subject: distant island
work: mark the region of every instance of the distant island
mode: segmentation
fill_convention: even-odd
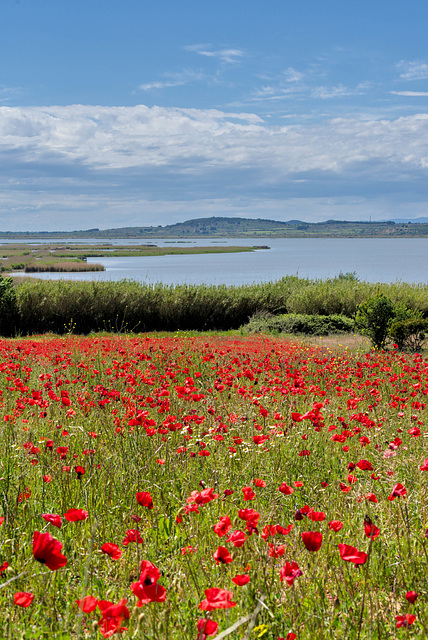
[[[428,237],[428,222],[407,222],[401,221],[369,222],[328,220],[324,222],[312,223],[296,220],[284,222],[266,219],[257,219],[233,217],[212,217],[208,218],[200,218],[164,226],[126,227],[101,230],[97,228],[82,230],[48,232],[50,231],[26,232],[0,231],[0,240],[47,240],[80,238],[85,239],[122,239],[191,238],[209,237],[254,238],[390,238],[399,237],[418,238]]]

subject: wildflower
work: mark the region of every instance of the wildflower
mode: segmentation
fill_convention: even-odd
[[[207,637],[216,634],[218,629],[218,623],[212,620],[204,618],[198,619],[197,625],[198,635],[197,640],[206,640]]]
[[[67,564],[67,558],[60,553],[63,546],[61,542],[55,539],[48,533],[41,533],[36,530],[33,534],[33,555],[36,560],[41,563],[44,564],[52,571],[59,569]]]
[[[198,608],[205,611],[211,611],[215,609],[225,609],[235,607],[237,603],[232,601],[233,595],[231,592],[223,589],[214,587],[208,589],[204,591],[206,599],[201,602]]]
[[[139,531],[136,529],[131,529],[126,532],[126,536],[124,540],[123,541],[123,545],[126,546],[131,542],[136,542],[137,544],[142,543],[143,543],[143,540],[141,536]]]
[[[16,592],[14,595],[14,601],[15,605],[20,606],[25,608],[30,606],[34,598],[34,594],[30,592]]]
[[[387,500],[393,501],[396,497],[405,497],[407,493],[407,492],[406,488],[401,484],[399,483],[394,486],[390,495]]]
[[[291,495],[294,491],[293,489],[284,482],[283,482],[279,488],[278,486],[278,491],[279,491],[285,495]]]
[[[127,599],[123,598],[117,605],[107,601],[98,601],[97,606],[101,610],[102,616],[98,623],[98,629],[104,638],[108,638],[117,633],[121,633],[128,628],[122,627],[122,623],[125,619],[129,619],[130,616],[128,608],[126,607]]]
[[[215,552],[214,552],[213,556],[217,563],[218,565],[219,563],[226,564],[231,563],[233,559],[228,550],[228,549],[223,546],[219,546]]]
[[[247,538],[244,532],[240,530],[235,530],[237,531],[232,532],[227,539],[227,542],[231,542],[234,546],[238,548],[243,546],[244,543]]]
[[[219,522],[214,525],[213,527],[213,531],[220,537],[221,537],[227,534],[231,528],[231,521],[229,517],[225,516],[220,518]]]
[[[299,567],[297,563],[295,562],[290,563],[287,561],[280,571],[280,577],[281,581],[286,581],[289,586],[293,586],[292,585],[295,579],[303,574]]]
[[[252,488],[248,486],[246,486],[242,488],[242,489],[244,500],[247,501],[255,499],[256,495]]]
[[[357,564],[365,564],[367,558],[367,554],[363,552],[358,551],[358,549],[349,545],[345,544],[339,544],[338,546],[340,555],[343,560]]]
[[[136,495],[137,501],[140,506],[143,506],[148,508],[149,509],[153,509],[153,500],[151,494],[148,492],[142,491],[144,492],[138,492]]]
[[[246,584],[250,581],[250,576],[246,574],[242,575],[238,575],[232,578],[232,582],[238,586],[242,586]]]
[[[371,539],[371,540],[375,540],[378,536],[380,534],[380,530],[377,526],[373,524],[369,516],[367,514],[364,519],[364,530],[365,536]]]
[[[303,543],[308,551],[315,552],[319,550],[322,544],[323,537],[322,533],[318,532],[303,532],[301,535]]]
[[[122,554],[122,552],[117,544],[111,543],[104,543],[101,548],[101,551],[106,554],[110,556],[112,560],[117,560],[121,558]]]
[[[331,521],[328,523],[329,529],[335,532],[337,532],[343,528],[343,524],[342,522],[338,520],[333,520],[335,521]]]
[[[60,515],[56,514],[41,514],[44,519],[48,522],[54,526],[58,528],[61,528],[62,524],[62,520]]]
[[[414,604],[419,594],[414,591],[410,591],[406,593],[405,597],[409,603]]]
[[[403,627],[407,628],[411,626],[415,621],[416,620],[416,616],[412,614],[407,614],[403,615],[397,615],[396,618],[396,627],[399,628]]]
[[[92,612],[96,609],[98,602],[97,598],[94,597],[89,595],[80,600],[76,600],[77,605],[84,613],[88,613]]]
[[[67,521],[72,522],[82,521],[86,520],[89,516],[88,512],[82,509],[76,509],[72,508],[67,511],[64,515],[64,517]]]

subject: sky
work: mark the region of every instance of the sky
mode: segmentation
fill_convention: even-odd
[[[428,216],[428,3],[424,0],[214,0],[102,0],[0,0],[0,230],[69,230],[170,224],[199,217],[226,216],[305,221],[414,219]]]

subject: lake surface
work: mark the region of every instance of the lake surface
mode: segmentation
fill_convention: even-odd
[[[360,279],[372,282],[388,282],[403,281],[413,283],[428,283],[428,238],[318,239],[210,238],[183,241],[152,239],[128,240],[78,240],[83,244],[153,244],[172,247],[269,245],[270,249],[246,253],[199,255],[182,255],[129,258],[94,258],[87,261],[104,264],[106,272],[56,274],[52,273],[24,275],[48,279],[87,280],[113,280],[130,279],[152,283],[161,282],[167,284],[216,284],[237,285],[278,280],[286,275],[323,279],[336,276],[340,273],[356,272]],[[67,239],[42,242],[44,243],[71,242]]]

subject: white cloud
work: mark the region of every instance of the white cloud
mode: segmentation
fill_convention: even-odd
[[[424,97],[428,96],[428,92],[418,91],[390,91],[389,93],[396,95],[412,97]]]
[[[283,73],[284,77],[287,82],[299,82],[303,80],[304,74],[291,67],[288,67]]]
[[[192,82],[202,81],[205,77],[204,74],[190,70],[184,70],[183,72],[164,74],[165,80],[159,80],[146,83],[140,85],[138,88],[145,91],[149,91],[155,89],[160,89],[179,86],[183,86]]]
[[[360,93],[364,87],[360,85],[356,88],[350,88],[341,84],[336,86],[330,87],[323,86],[317,87],[312,90],[312,97],[316,98],[327,99],[346,96],[351,96],[356,95]]]
[[[422,61],[401,61],[396,65],[397,69],[401,72],[399,77],[405,80],[419,80],[428,79],[428,64]]]
[[[380,199],[394,207],[398,217],[408,206],[396,193],[412,193],[412,198],[427,201],[428,150],[428,113],[388,120],[340,118],[309,124],[273,126],[251,113],[229,113],[224,111],[151,107],[110,107],[70,105],[45,107],[0,107],[0,224],[2,228],[25,228],[66,228],[83,228],[89,226],[118,226],[128,224],[141,213],[138,224],[167,223],[175,216],[174,220],[205,215],[253,215],[260,217],[326,219],[324,202],[330,207],[327,217],[358,218],[366,211],[374,212]],[[357,194],[365,201],[357,206],[350,197]],[[412,215],[423,215],[422,209],[412,208]],[[308,203],[306,214],[303,201]]]
[[[273,126],[264,123],[259,116],[249,113],[229,113],[213,109],[205,110],[138,106],[134,107],[106,107],[73,105],[46,107],[0,107],[0,158],[13,152],[18,154],[22,162],[35,164],[54,161],[61,164],[74,163],[99,171],[166,166],[175,171],[202,174],[215,168],[250,167],[258,171],[268,169],[272,177],[300,171],[327,170],[341,172],[354,163],[375,161],[380,166],[389,166],[393,163],[419,168],[427,166],[428,113],[391,120],[360,120],[356,118],[339,118],[311,125]]]
[[[205,57],[216,58],[225,63],[234,63],[238,62],[246,55],[243,50],[235,48],[231,48],[213,49],[211,45],[195,44],[197,45],[191,45],[184,47],[187,51],[190,51]]]

